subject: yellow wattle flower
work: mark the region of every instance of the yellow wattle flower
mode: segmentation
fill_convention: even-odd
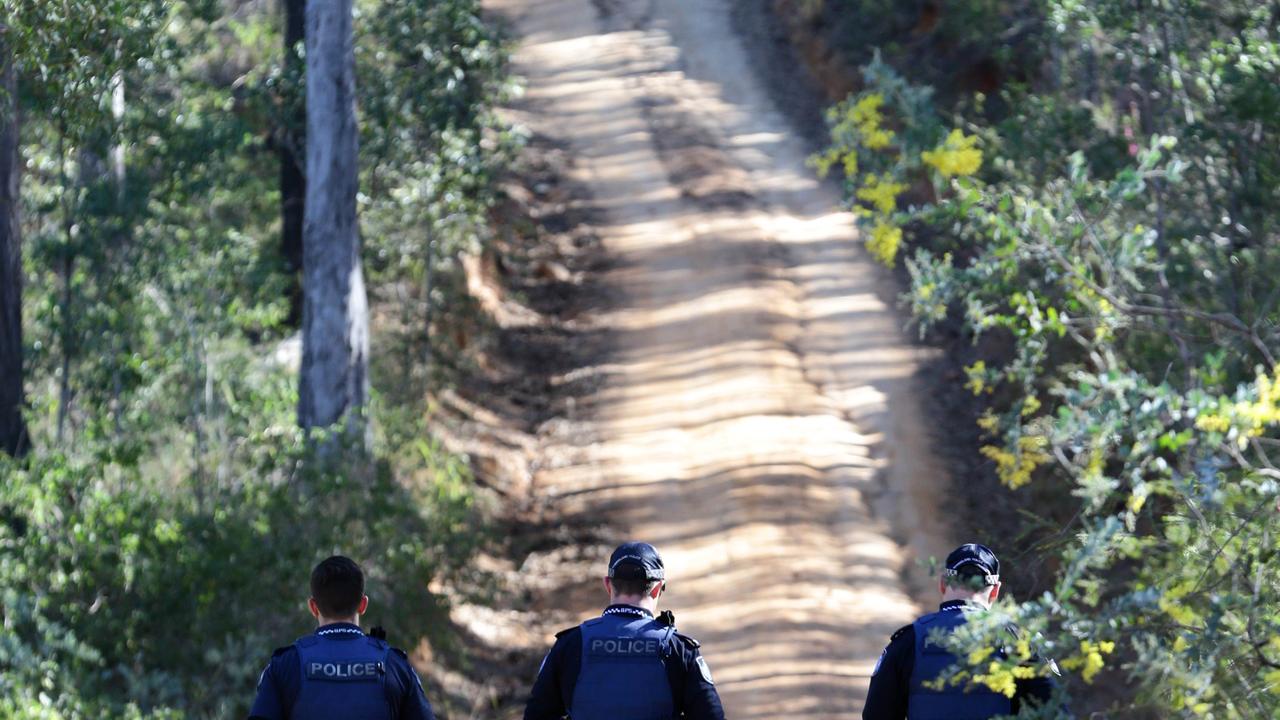
[[[902,238],[902,229],[881,221],[872,229],[871,236],[867,243],[867,247],[874,257],[886,266],[892,267],[895,262],[896,254]]]
[[[871,204],[882,214],[890,214],[897,208],[897,197],[907,188],[905,184],[892,182],[873,173],[867,175],[863,186],[856,191],[856,197]]]
[[[960,129],[953,129],[941,146],[931,151],[924,151],[921,156],[924,162],[938,170],[945,178],[973,175],[981,166],[983,158],[982,152],[976,148],[977,136],[966,136]]]

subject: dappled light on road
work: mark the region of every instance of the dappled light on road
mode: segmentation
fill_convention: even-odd
[[[910,380],[920,357],[904,339],[887,278],[867,261],[836,191],[816,181],[804,163],[806,153],[755,81],[727,26],[723,2],[492,1],[491,6],[511,19],[522,38],[516,68],[529,79],[520,118],[571,147],[612,267],[604,278],[613,300],[593,321],[610,332],[612,351],[602,361],[603,388],[581,404],[535,479],[534,493],[550,502],[564,520],[600,525],[610,540],[645,539],[662,550],[671,581],[662,605],[675,611],[682,630],[700,638],[731,717],[848,717],[859,709],[869,673],[889,633],[914,617],[910,556],[943,550],[944,542],[930,534],[931,507],[923,499],[938,480]],[[602,598],[578,567],[563,571],[570,622],[598,612]]]

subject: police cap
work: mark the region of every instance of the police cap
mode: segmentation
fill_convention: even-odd
[[[665,579],[665,568],[661,557],[652,545],[642,542],[628,542],[619,546],[612,554],[609,563],[608,578],[648,581]]]
[[[958,547],[949,554],[946,560],[944,573],[949,576],[959,575],[961,568],[971,567],[984,577],[987,585],[993,585],[999,581],[999,562],[994,552],[984,545],[973,543],[968,543]]]

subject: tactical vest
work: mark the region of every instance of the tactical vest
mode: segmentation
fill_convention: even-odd
[[[673,627],[663,625],[651,618],[625,614],[608,614],[584,623],[580,626],[583,645],[581,669],[569,708],[572,720],[669,720],[675,717],[674,700],[663,659],[672,652]]]
[[[387,690],[388,656],[390,649],[386,642],[361,635],[355,638],[314,635],[300,639],[295,643],[302,666],[301,683],[296,701],[291,712],[292,718],[312,720],[394,720]]]
[[[908,720],[981,720],[1013,713],[1010,699],[980,683],[970,686],[967,682],[945,686],[941,691],[925,687],[924,682],[936,680],[946,668],[958,662],[958,658],[945,648],[929,640],[930,632],[940,629],[949,633],[966,621],[966,610],[958,608],[937,612],[920,618],[913,624],[915,635],[915,662],[909,685]]]

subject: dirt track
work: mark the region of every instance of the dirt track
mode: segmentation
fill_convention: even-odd
[[[729,713],[733,718],[849,717],[859,710],[869,673],[888,633],[915,614],[921,585],[909,559],[947,549],[928,495],[941,483],[911,380],[920,352],[902,337],[902,319],[885,301],[894,294],[890,278],[867,259],[834,190],[815,181],[803,163],[808,151],[773,105],[732,33],[727,0],[486,0],[487,7],[509,18],[521,39],[515,69],[529,81],[519,118],[571,149],[580,182],[590,189],[593,225],[613,263],[603,279],[616,300],[590,321],[609,330],[613,348],[600,369],[604,388],[568,417],[539,460],[533,491],[563,517],[594,518],[608,526],[609,542],[635,538],[655,542],[666,558],[671,583],[662,603],[676,612],[681,629],[701,639]],[[583,566],[546,557],[531,561],[550,589],[547,598],[546,632],[599,611],[603,598],[581,575]],[[604,558],[592,556],[584,564],[598,574]]]

